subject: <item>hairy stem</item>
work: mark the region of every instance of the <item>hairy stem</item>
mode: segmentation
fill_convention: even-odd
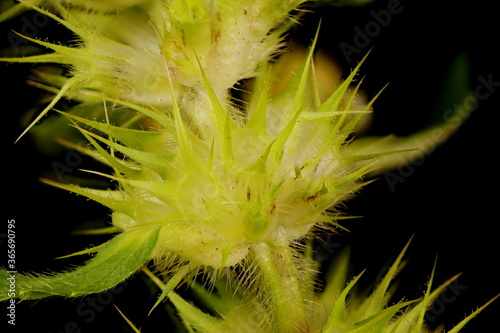
[[[274,332],[285,333],[305,333],[309,332],[303,293],[300,282],[298,270],[293,258],[293,253],[290,247],[285,245],[281,246],[271,247],[266,244],[262,243],[253,248],[252,252],[254,260],[260,270],[260,280],[266,294],[269,299],[274,321],[277,325]]]

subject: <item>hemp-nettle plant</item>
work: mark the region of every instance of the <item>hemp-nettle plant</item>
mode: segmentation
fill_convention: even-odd
[[[4,62],[52,64],[35,70],[33,83],[54,96],[22,134],[47,132],[45,116],[50,113],[52,138],[103,163],[110,172],[86,171],[109,180],[109,188],[89,188],[73,179],[69,182],[46,178],[42,182],[93,200],[111,209],[110,226],[87,232],[114,234],[108,242],[74,254],[95,254],[85,265],[50,275],[16,275],[16,299],[31,300],[53,296],[76,297],[108,290],[138,271],[157,285],[158,300],[151,309],[171,303],[180,323],[179,330],[189,332],[430,332],[423,322],[427,309],[454,278],[432,289],[432,274],[423,298],[391,304],[392,282],[401,268],[406,247],[369,295],[355,292],[353,287],[361,276],[348,277],[349,259],[342,256],[326,275],[326,284],[318,285],[321,264],[314,260],[313,243],[320,231],[335,233],[345,228],[339,222],[347,217],[340,207],[370,181],[370,177],[423,156],[434,145],[418,146],[431,132],[431,128],[408,137],[366,137],[358,139],[356,135],[372,111],[374,99],[364,102],[360,96],[361,81],[357,75],[368,54],[327,97],[318,77],[315,49],[320,27],[308,50],[289,58],[286,34],[300,19],[308,4],[305,0],[131,0],[123,1],[67,0],[48,1],[26,0],[14,4],[0,15],[1,20],[7,20],[26,10],[37,11],[71,31],[76,38],[66,45],[21,35],[46,51],[0,59]],[[7,270],[0,271],[0,300],[12,298],[5,292]],[[457,129],[452,121],[434,126],[448,137]],[[487,303],[447,332],[456,333],[483,309]],[[191,289],[194,302],[176,291],[181,285]],[[70,110],[58,110],[57,103],[68,98],[73,102]],[[245,91],[237,104],[230,91],[237,87]],[[454,116],[460,120],[466,110],[458,110]],[[359,4],[367,1],[343,1],[339,3]],[[88,145],[78,144],[84,138]]]

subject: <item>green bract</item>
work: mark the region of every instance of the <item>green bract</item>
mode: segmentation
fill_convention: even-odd
[[[17,298],[33,299],[51,296],[76,296],[108,290],[141,268],[163,292],[155,306],[166,297],[175,306],[188,332],[426,332],[423,314],[447,283],[431,291],[431,280],[424,299],[387,306],[391,296],[389,285],[399,271],[404,251],[370,295],[357,295],[351,290],[360,276],[348,283],[346,258],[342,258],[318,292],[316,283],[319,264],[312,259],[312,243],[318,230],[335,231],[344,217],[339,207],[368,182],[364,178],[419,157],[437,144],[418,146],[430,134],[430,130],[405,138],[355,138],[362,121],[371,111],[374,100],[359,108],[359,64],[328,98],[321,95],[313,62],[316,37],[293,78],[280,81],[288,65],[286,57],[270,62],[284,47],[283,35],[296,17],[294,10],[303,0],[206,1],[202,0],[68,1],[58,0],[43,8],[44,1],[23,1],[1,16],[3,20],[25,9],[37,10],[58,22],[78,36],[74,45],[66,46],[25,37],[48,49],[48,53],[0,59],[7,62],[53,63],[66,66],[69,76],[51,70],[37,71],[37,84],[56,95],[26,130],[45,131],[44,124],[32,127],[64,97],[77,102],[68,112],[58,112],[55,128],[64,133],[68,123],[87,139],[89,146],[76,145],[66,134],[62,143],[91,156],[109,167],[110,173],[89,171],[111,180],[115,186],[103,190],[44,178],[45,183],[79,194],[109,207],[112,212],[111,226],[97,232],[117,234],[107,243],[76,254],[97,252],[85,266],[51,276],[17,276]],[[198,298],[213,316],[178,295],[174,288],[187,281]],[[244,79],[252,79],[242,107],[232,102],[229,90]],[[449,122],[434,126],[446,137],[457,128]],[[450,332],[455,333],[483,308],[479,309]],[[7,288],[1,288],[0,299],[8,299]],[[199,284],[198,273],[206,274],[205,284]],[[460,120],[468,110],[461,110],[453,116]],[[0,271],[1,284],[6,282],[6,271]],[[152,261],[154,273],[144,267]]]

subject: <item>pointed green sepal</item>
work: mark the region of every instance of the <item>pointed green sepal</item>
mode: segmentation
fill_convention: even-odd
[[[75,297],[82,296],[86,294],[102,292],[115,286],[126,279],[148,261],[158,240],[159,228],[151,229],[140,228],[120,234],[106,243],[95,256],[84,265],[70,271],[49,276],[38,276],[19,274],[12,274],[4,270],[0,270],[0,300],[15,298],[24,299],[38,299],[53,296]],[[15,295],[7,294],[8,289],[9,277],[15,278],[16,290]],[[134,249],[133,256],[129,250]]]

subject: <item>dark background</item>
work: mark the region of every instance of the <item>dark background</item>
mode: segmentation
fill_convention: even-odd
[[[495,210],[498,204],[497,147],[499,90],[483,101],[454,136],[415,167],[403,181],[390,188],[384,175],[363,189],[357,198],[347,204],[348,214],[364,216],[345,224],[352,232],[347,235],[328,238],[326,248],[329,260],[341,247],[352,246],[352,272],[356,274],[368,268],[359,285],[368,287],[380,270],[392,261],[413,234],[413,240],[407,254],[409,263],[399,276],[401,282],[395,299],[421,297],[436,258],[435,286],[458,273],[463,273],[457,282],[454,295],[448,291],[446,300],[442,299],[443,308],[432,313],[440,315],[429,323],[434,326],[443,321],[449,328],[500,292],[498,226],[499,218]],[[380,135],[389,134],[408,135],[424,127],[432,116],[448,70],[457,54],[464,53],[469,57],[471,68],[470,86],[474,89],[480,84],[479,76],[500,82],[497,47],[499,27],[493,5],[467,3],[441,2],[439,8],[432,2],[401,0],[401,12],[391,15],[391,22],[381,29],[360,52],[348,62],[338,45],[344,42],[354,46],[355,26],[362,30],[375,19],[372,13],[387,9],[388,1],[377,1],[363,8],[343,8],[321,7],[306,15],[302,22],[307,26],[293,32],[294,38],[307,43],[313,38],[318,21],[322,17],[319,45],[336,59],[347,74],[371,47],[371,54],[360,71],[365,77],[363,87],[371,98],[388,82],[388,87],[374,105],[375,119],[369,134]],[[52,259],[103,242],[105,237],[74,236],[70,234],[77,222],[107,219],[109,212],[97,204],[39,183],[38,178],[56,162],[74,161],[75,155],[65,150],[53,156],[42,155],[34,148],[29,135],[13,145],[22,130],[19,120],[40,96],[40,91],[24,84],[32,65],[0,64],[3,125],[4,131],[3,143],[6,153],[2,165],[6,193],[3,197],[4,224],[7,219],[16,219],[17,266],[19,271],[28,272],[58,271],[87,258],[60,260]],[[67,321],[74,321],[83,332],[100,332],[107,328],[115,332],[127,331],[122,319],[111,304],[95,312],[95,318],[80,315],[75,311],[82,300],[53,299],[34,302],[23,302],[17,306],[17,328],[42,332],[64,332]],[[112,300],[146,333],[164,322],[160,311],[153,312],[149,320],[146,316],[153,301],[139,277],[128,282],[125,292],[113,294]],[[498,329],[497,321],[500,310],[499,299],[464,328],[463,332],[493,332]],[[21,18],[0,26],[1,45],[10,46],[9,29],[20,31],[24,23]],[[48,22],[37,31],[37,37],[58,36],[63,42],[67,37],[54,22]],[[92,168],[92,162],[85,159],[77,163],[79,168]],[[29,12],[24,17],[33,18]]]

